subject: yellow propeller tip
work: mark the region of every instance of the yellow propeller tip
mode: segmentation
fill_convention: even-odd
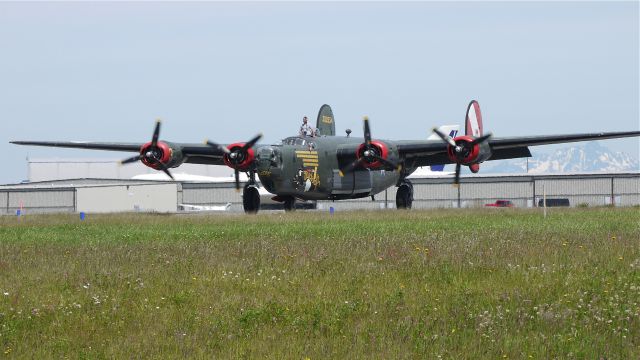
[[[207,140],[206,138],[203,143],[206,144],[209,142],[208,138]]]
[[[341,171],[339,171],[339,175],[340,177],[344,177],[344,173]]]
[[[369,117],[365,115],[363,118],[363,121],[368,121],[369,119]]]

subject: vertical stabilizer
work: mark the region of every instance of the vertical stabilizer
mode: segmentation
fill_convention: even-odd
[[[335,136],[335,123],[334,118],[331,107],[326,104],[321,106],[318,114],[316,127],[320,136]]]
[[[483,135],[483,131],[482,116],[480,110],[479,103],[475,100],[473,100],[469,103],[466,115],[465,124],[465,135],[479,137]]]

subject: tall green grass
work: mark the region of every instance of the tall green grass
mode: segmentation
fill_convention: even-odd
[[[640,358],[640,212],[636,209],[554,209],[545,220],[538,211],[489,210],[385,211],[372,212],[265,214],[254,216],[220,214],[206,215],[91,215],[83,222],[72,215],[0,217],[0,355],[18,358],[291,358],[295,359],[358,358]]]

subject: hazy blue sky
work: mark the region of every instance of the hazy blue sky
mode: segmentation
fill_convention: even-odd
[[[25,157],[125,157],[131,154],[90,151],[20,147],[8,144],[8,140],[148,141],[156,116],[164,119],[162,137],[168,140],[200,142],[207,137],[224,143],[245,140],[262,131],[268,143],[296,133],[304,113],[314,119],[321,104],[329,103],[333,108],[340,134],[348,127],[361,136],[361,115],[370,115],[374,137],[397,139],[425,139],[433,125],[462,122],[468,100],[479,99],[486,128],[499,136],[605,131],[639,130],[639,3],[635,2],[424,2],[390,3],[370,2],[342,3],[329,2],[195,3],[0,3],[0,148],[5,166],[0,176],[0,184],[27,178]],[[603,145],[638,156],[639,140],[608,140]]]

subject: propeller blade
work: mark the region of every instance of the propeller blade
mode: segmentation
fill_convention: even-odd
[[[175,180],[171,173],[170,172],[168,167],[158,159],[155,156],[151,158],[152,161],[159,165],[159,166],[163,172],[173,180]]]
[[[371,143],[371,133],[369,125],[369,120],[367,116],[366,115],[363,119],[365,145],[366,144],[368,147]]]
[[[488,134],[484,135],[473,140],[470,144],[470,145],[474,145],[483,142],[493,136],[492,135],[491,133]]]
[[[218,144],[209,140],[205,140],[205,144],[206,144],[214,148],[220,149],[222,151],[227,154],[231,153],[230,152],[230,150],[226,147],[220,144]]]
[[[143,155],[137,155],[120,161],[120,164],[126,164],[138,161],[142,159],[143,157]]]
[[[383,163],[386,167],[390,169],[395,169],[393,170],[398,171],[402,168],[397,164],[392,162],[377,155],[372,156],[377,160]]]
[[[235,181],[235,187],[238,192],[240,189],[239,172],[239,170],[238,169],[234,169]]]
[[[175,180],[171,173],[170,172],[167,168],[163,168],[162,171],[173,180]]]
[[[440,131],[439,129],[434,127],[432,130],[435,133],[444,141],[453,147],[456,147],[456,144],[454,140],[449,136]]]
[[[158,140],[159,136],[161,120],[157,118],[155,128],[153,134],[151,144],[154,147],[158,146],[157,145]]]
[[[262,136],[262,134],[258,134],[248,142],[242,147],[242,150],[245,151],[254,146],[257,142]]]
[[[461,165],[460,163],[456,163],[456,168],[455,172],[454,185],[458,186],[459,185],[460,173],[461,169]]]
[[[155,154],[151,155],[153,156],[147,157],[147,160],[158,165],[163,172],[173,180],[175,180],[171,173],[170,172],[168,167],[155,156]]]
[[[344,174],[352,172],[353,170],[363,162],[365,161],[364,157],[357,159],[342,169],[340,171],[340,175],[343,176],[344,176]]]

